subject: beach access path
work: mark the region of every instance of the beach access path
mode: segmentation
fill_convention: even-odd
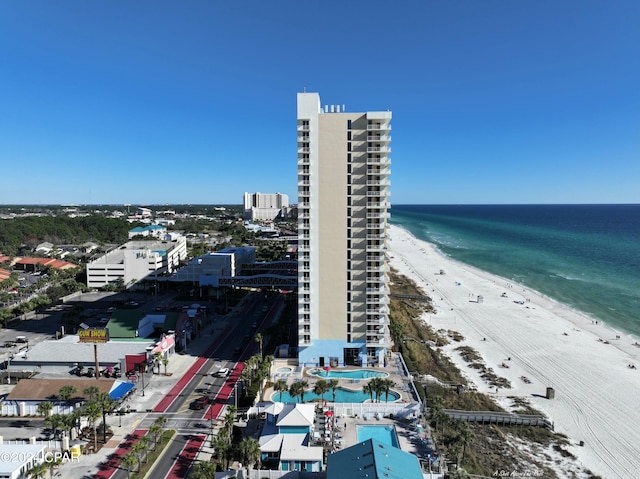
[[[435,329],[453,330],[461,333],[466,340],[448,345],[444,350],[481,392],[489,393],[506,409],[511,403],[509,396],[527,398],[533,407],[544,412],[555,425],[555,431],[567,435],[571,441],[570,452],[575,455],[584,467],[605,478],[640,478],[640,354],[639,339],[615,330],[596,320],[513,282],[455,261],[441,253],[432,244],[419,240],[401,227],[390,226],[390,250],[391,266],[418,284],[433,300],[437,314],[424,314],[423,319]],[[481,354],[486,365],[511,382],[512,389],[498,389],[487,384],[462,359],[454,349],[463,345],[470,346]],[[555,399],[545,399],[547,387],[554,388]]]

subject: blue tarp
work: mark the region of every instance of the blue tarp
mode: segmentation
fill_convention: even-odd
[[[134,384],[126,382],[116,382],[113,387],[109,394],[110,397],[115,400],[118,401],[124,397],[130,390],[134,388]]]

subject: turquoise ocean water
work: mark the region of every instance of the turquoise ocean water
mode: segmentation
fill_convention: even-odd
[[[605,322],[620,330],[640,336],[640,205],[483,205],[465,206],[393,205],[391,223],[405,228],[418,238],[435,244],[441,252],[459,261],[519,283]]]

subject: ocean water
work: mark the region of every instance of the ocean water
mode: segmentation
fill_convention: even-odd
[[[435,244],[441,252],[459,261],[519,283],[583,312],[595,319],[601,320],[620,330],[640,336],[640,205],[475,205],[471,206],[421,205],[393,205],[390,223],[403,227],[419,238]]]

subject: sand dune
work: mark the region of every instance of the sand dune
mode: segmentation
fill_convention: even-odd
[[[534,408],[544,411],[554,423],[556,431],[566,434],[574,445],[568,449],[592,472],[607,478],[640,478],[640,347],[634,345],[639,339],[616,331],[595,320],[512,282],[451,260],[429,243],[418,240],[405,230],[393,225],[390,229],[391,265],[416,282],[434,301],[438,314],[423,316],[433,327],[459,331],[466,338],[462,344],[472,346],[482,355],[487,366],[492,367],[497,374],[510,380],[513,389],[498,390],[485,384],[452,349],[461,343],[447,346],[449,354],[477,385],[479,390],[495,396],[498,402],[507,404],[506,396],[521,396],[527,398]],[[543,397],[548,386],[555,389],[555,399],[549,400]],[[522,376],[527,377],[531,383],[524,383]],[[578,446],[578,441],[584,441],[584,447]],[[500,367],[504,361],[510,368]],[[639,369],[629,369],[632,363]]]

